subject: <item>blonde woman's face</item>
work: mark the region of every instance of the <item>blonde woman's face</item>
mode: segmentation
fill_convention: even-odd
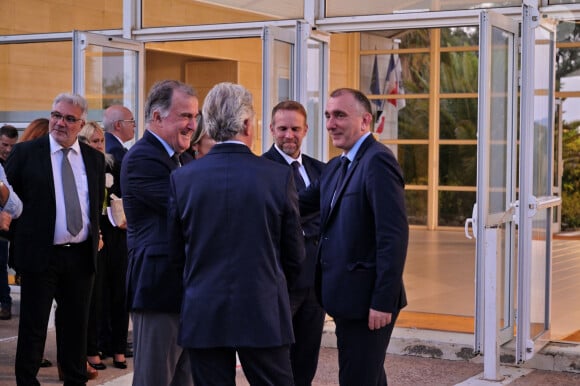
[[[89,145],[103,153],[105,152],[105,140],[104,135],[101,131],[95,130],[93,134],[89,140]]]

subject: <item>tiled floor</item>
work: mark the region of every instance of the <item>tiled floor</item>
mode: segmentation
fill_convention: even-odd
[[[411,230],[409,248],[404,277],[409,303],[405,311],[435,314],[453,315],[473,317],[475,300],[475,240],[468,240],[462,231],[439,231]],[[551,336],[553,340],[561,339],[580,329],[580,240],[575,238],[563,239],[559,238],[553,241],[552,276]]]

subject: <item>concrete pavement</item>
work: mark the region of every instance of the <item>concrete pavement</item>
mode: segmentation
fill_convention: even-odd
[[[559,368],[554,363],[560,360],[565,368],[576,372],[538,370],[506,366],[502,366],[500,372],[505,379],[497,382],[482,381],[483,363],[481,356],[468,355],[472,337],[459,334],[446,335],[445,339],[433,340],[442,337],[441,333],[431,332],[421,330],[395,329],[385,364],[390,386],[433,385],[462,385],[466,386],[501,385],[548,385],[553,386],[580,385],[580,357],[573,347],[572,354],[562,355],[562,350],[555,352],[553,348],[542,354],[538,360],[553,361],[537,368]],[[17,306],[12,320],[0,321],[0,386],[15,386],[14,361],[16,349],[18,322]],[[318,369],[312,386],[331,386],[338,385],[338,362],[332,322],[328,320],[325,331]],[[104,361],[108,369],[100,371],[97,379],[88,382],[88,386],[102,385],[113,386],[126,386],[132,384],[133,360],[128,358],[128,369],[124,370],[117,369],[112,366],[112,358]],[[59,384],[56,366],[40,369],[38,378],[42,385]],[[55,333],[53,328],[49,328],[45,356],[55,364],[56,360]],[[238,368],[236,384],[244,386],[249,385],[244,376],[242,368]],[[14,294],[13,298],[18,299],[18,294]]]

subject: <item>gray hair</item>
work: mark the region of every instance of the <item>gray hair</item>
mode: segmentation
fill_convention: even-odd
[[[253,118],[254,112],[251,93],[241,85],[225,82],[218,84],[211,89],[207,95],[203,104],[202,115],[204,120],[204,124],[209,135],[218,142],[222,142],[231,139],[244,130],[244,120]]]
[[[55,110],[57,104],[63,102],[71,104],[80,108],[81,110],[81,114],[80,119],[86,120],[88,109],[88,104],[85,98],[79,94],[67,93],[61,93],[55,97],[53,102],[52,109]]]
[[[168,116],[172,101],[174,91],[177,90],[192,97],[197,97],[195,90],[189,85],[176,80],[163,80],[154,84],[149,92],[145,106],[145,121],[148,126],[149,122],[153,119],[153,112],[158,111],[163,119]]]

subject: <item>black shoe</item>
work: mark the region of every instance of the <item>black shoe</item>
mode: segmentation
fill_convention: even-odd
[[[11,311],[11,307],[9,306],[5,306],[0,308],[0,320],[10,320],[12,316]]]
[[[120,369],[127,369],[127,364],[126,360],[121,362],[122,361],[119,361],[113,360],[114,367]]]
[[[133,350],[129,348],[127,348],[127,350],[125,352],[125,357],[128,358],[132,358],[133,356]]]
[[[104,370],[106,369],[106,365],[103,363],[102,362],[94,364],[89,361],[88,362],[89,366],[96,370]]]
[[[42,358],[40,365],[41,368],[47,368],[52,366],[52,362],[45,358]]]

